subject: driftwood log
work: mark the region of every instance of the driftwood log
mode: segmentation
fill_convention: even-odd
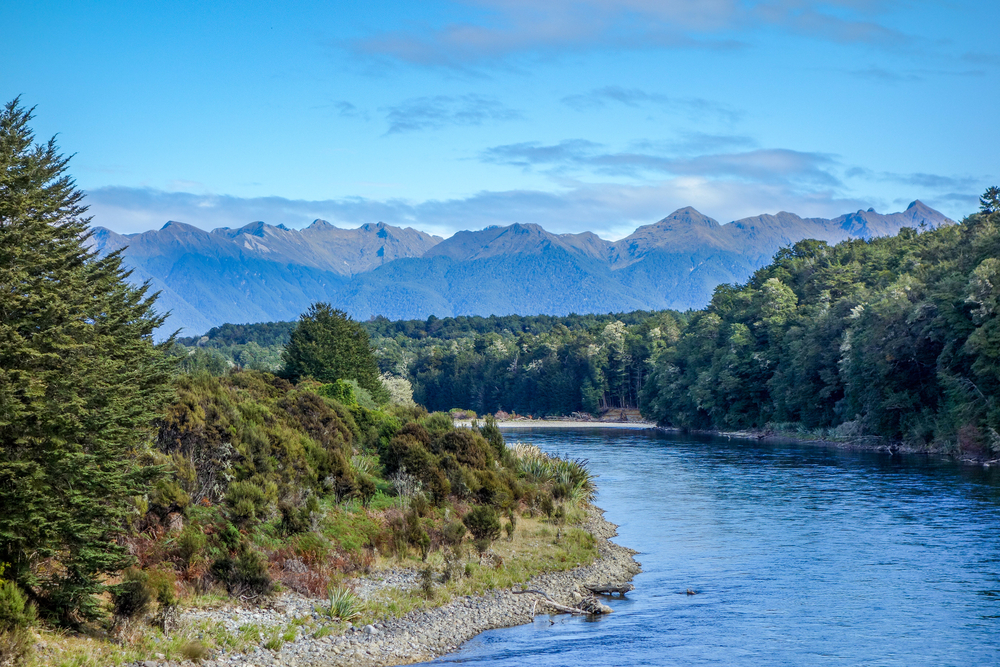
[[[584,584],[584,588],[594,594],[607,595],[612,595],[616,593],[623,597],[628,592],[634,590],[634,586],[630,583],[618,584]]]
[[[559,604],[553,601],[545,592],[535,589],[526,589],[528,590],[512,591],[513,594],[535,593],[543,596],[549,605],[558,611],[575,615],[592,615],[591,612],[585,611],[580,609]]]

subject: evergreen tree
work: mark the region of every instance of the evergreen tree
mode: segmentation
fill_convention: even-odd
[[[326,384],[341,379],[357,381],[360,387],[367,390],[379,404],[387,402],[388,395],[379,378],[379,368],[366,331],[343,311],[336,309],[325,303],[316,303],[300,317],[283,354],[286,375],[296,381],[302,377],[311,377]]]
[[[82,194],[66,173],[68,158],[59,155],[54,139],[37,146],[28,124],[33,114],[14,99],[0,113],[0,509],[0,562],[9,565],[6,575],[28,592],[43,612],[67,622],[97,617],[101,611],[95,595],[103,590],[102,578],[127,566],[132,558],[116,540],[126,526],[131,496],[143,494],[152,471],[137,464],[137,452],[147,441],[147,428],[168,396],[171,365],[162,346],[153,345],[152,332],[165,321],[152,310],[155,295],[129,285],[118,252],[101,258],[87,250],[88,223]]]

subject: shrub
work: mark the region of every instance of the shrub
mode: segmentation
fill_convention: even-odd
[[[421,570],[420,576],[421,590],[425,598],[429,600],[434,598],[433,570],[429,564]]]
[[[191,503],[191,498],[176,479],[161,479],[155,485],[149,495],[149,510],[164,518],[169,513],[186,509]]]
[[[445,526],[443,532],[443,538],[445,543],[452,548],[458,547],[461,543],[467,531],[466,527],[462,522],[456,521],[452,521]]]
[[[314,532],[309,532],[299,535],[296,539],[294,545],[294,552],[306,565],[311,566],[317,565],[327,560],[333,548],[330,542],[323,536]]]
[[[244,595],[251,597],[260,597],[270,594],[273,589],[273,584],[267,570],[267,563],[261,554],[245,545],[240,549],[239,555],[234,559],[228,555],[222,556],[213,563],[210,569],[211,574],[224,585],[228,593],[235,596]]]
[[[484,537],[480,538],[476,538],[473,543],[478,553],[484,554],[488,551],[492,541],[491,539]]]
[[[361,498],[363,505],[367,507],[370,503],[372,499],[376,494],[378,490],[376,483],[368,474],[363,474],[358,476],[358,493]]]
[[[478,481],[479,485],[476,495],[480,502],[505,509],[510,506],[512,499],[511,489],[507,485],[503,479],[492,470],[484,470],[476,471],[475,475]]]
[[[484,469],[493,459],[490,446],[482,436],[467,429],[454,429],[443,434],[434,444],[433,448],[436,453],[452,453],[459,463],[475,469]]]
[[[181,532],[176,541],[175,552],[185,566],[190,566],[206,546],[207,539],[204,533],[199,528],[189,525]]]
[[[122,572],[122,582],[111,588],[112,599],[115,617],[122,620],[129,620],[144,616],[149,610],[150,605],[156,595],[149,585],[149,575],[144,571],[130,567]]]
[[[496,512],[493,508],[485,506],[477,506],[464,516],[462,521],[476,540],[484,539],[491,541],[499,537],[501,529],[499,520]]]
[[[199,662],[207,657],[209,652],[207,647],[201,642],[197,640],[192,640],[182,645],[180,649],[181,655],[187,660],[195,662]]]
[[[433,435],[440,435],[454,430],[453,420],[448,413],[440,412],[435,412],[430,414],[421,420],[422,425]]]
[[[36,622],[36,611],[34,606],[27,602],[25,597],[15,582],[0,580],[0,632],[8,631],[18,628],[28,628]]]
[[[502,459],[506,451],[505,442],[501,432],[496,422],[496,418],[492,415],[487,414],[484,420],[485,422],[483,426],[478,429],[480,433],[490,445],[495,455],[498,459]]]
[[[236,551],[239,547],[242,540],[242,536],[239,530],[231,523],[227,523],[218,533],[220,543],[228,552]]]
[[[551,517],[555,508],[552,497],[549,493],[545,493],[540,496],[539,503],[539,508],[547,517]]]
[[[148,572],[148,584],[150,591],[154,594],[159,607],[154,622],[162,630],[166,630],[167,619],[173,612],[179,601],[175,589],[176,577],[173,572],[154,569]]]
[[[506,522],[503,527],[506,534],[509,540],[513,540],[513,536],[515,529],[515,525],[511,522]]]
[[[272,483],[267,483],[268,490],[250,480],[232,482],[226,495],[226,502],[230,509],[230,515],[235,522],[242,525],[248,524],[266,515],[268,503],[268,491],[273,490],[276,494],[276,486]]]
[[[0,667],[14,667],[24,664],[29,657],[34,641],[29,629],[36,619],[35,607],[28,603],[15,582],[4,582],[0,581]]]
[[[446,475],[440,468],[432,470],[427,481],[429,489],[435,503],[440,504],[446,500],[451,492],[451,485]]]

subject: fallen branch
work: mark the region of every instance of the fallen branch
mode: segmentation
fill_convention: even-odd
[[[591,613],[583,610],[563,605],[557,603],[545,592],[535,589],[527,589],[529,590],[512,591],[513,594],[535,593],[543,596],[549,605],[558,611],[575,615],[591,615]]]

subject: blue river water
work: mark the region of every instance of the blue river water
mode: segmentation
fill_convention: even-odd
[[[644,431],[539,429],[506,433],[508,441],[532,442],[550,453],[588,460],[600,488],[597,503],[620,529],[616,542],[636,549],[644,571],[634,579],[636,589],[623,600],[610,599],[614,614],[591,621],[569,616],[538,616],[533,624],[484,633],[433,664],[506,665],[737,665],[741,666],[874,665],[997,665],[1000,657],[1000,471],[913,457],[853,452],[802,445],[772,445]]]

